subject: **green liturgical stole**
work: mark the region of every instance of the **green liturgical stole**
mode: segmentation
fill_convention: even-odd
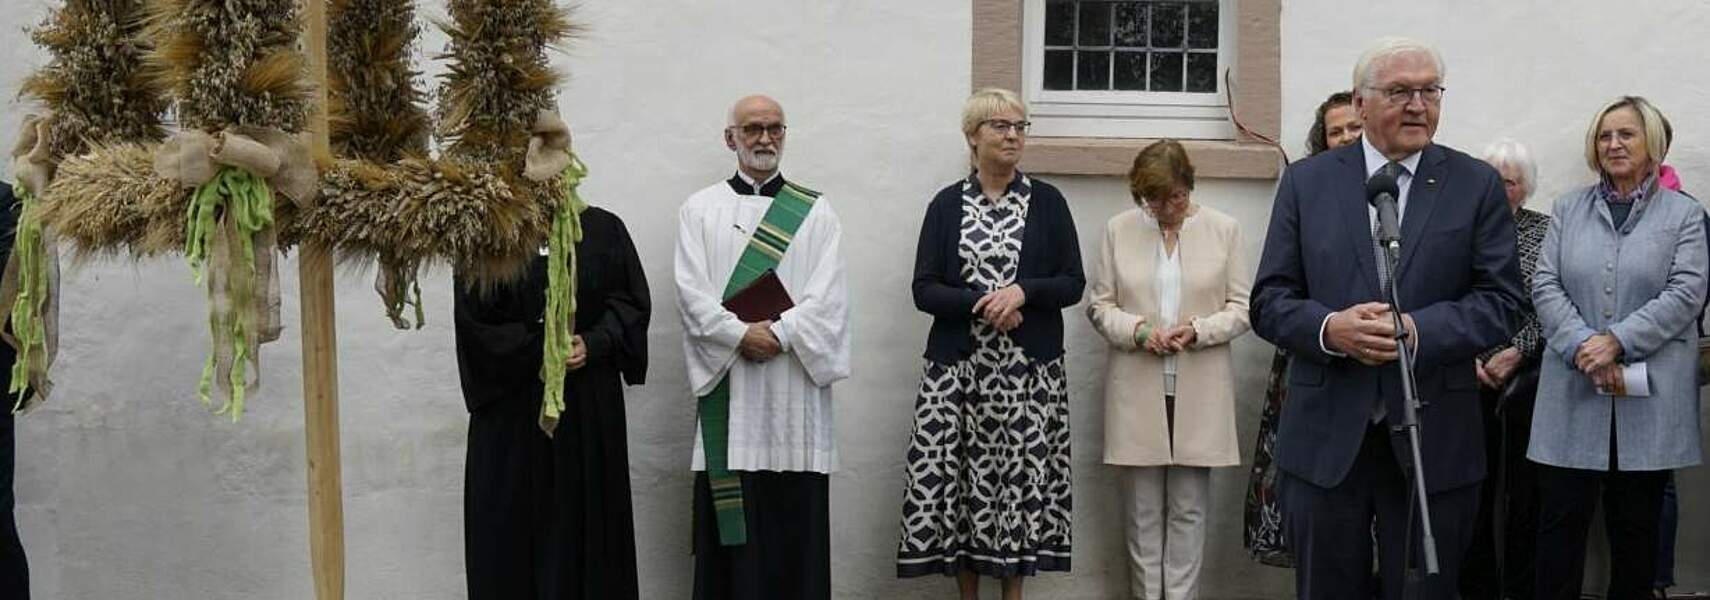
[[[740,477],[728,469],[729,415],[729,377],[728,372],[711,391],[697,400],[706,466],[721,545],[729,546],[745,544],[747,540]],[[722,296],[728,300],[766,273],[779,265],[793,238],[819,196],[817,192],[786,183],[772,201],[738,261]]]

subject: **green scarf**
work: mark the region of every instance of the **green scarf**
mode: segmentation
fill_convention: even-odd
[[[565,407],[563,394],[567,370],[567,362],[573,350],[575,323],[577,266],[576,246],[583,238],[580,215],[588,206],[576,190],[587,173],[587,167],[572,153],[571,160],[561,176],[563,194],[554,211],[551,230],[548,241],[547,280],[547,306],[544,318],[544,349],[540,376],[543,383],[543,401],[539,425],[547,435],[551,436]]]
[[[44,319],[45,303],[48,299],[47,259],[44,244],[39,202],[33,192],[20,184],[15,187],[21,206],[21,211],[17,223],[12,254],[17,265],[18,289],[10,315],[14,335],[18,342],[16,359],[12,367],[8,393],[17,395],[12,411],[16,413],[23,407],[33,364],[42,360],[46,353],[46,331]]]

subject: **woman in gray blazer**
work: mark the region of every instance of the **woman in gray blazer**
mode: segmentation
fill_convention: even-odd
[[[1656,173],[1667,152],[1666,119],[1644,98],[1626,95],[1598,111],[1586,137],[1585,159],[1601,181],[1557,198],[1534,278],[1533,298],[1546,343],[1527,458],[1541,464],[1537,475],[1540,498],[1536,571],[1536,598],[1579,599],[1587,531],[1600,498],[1613,551],[1608,598],[1646,598],[1656,570],[1657,536],[1663,486],[1670,470],[1700,463],[1699,403],[1695,322],[1705,299],[1707,259],[1703,208],[1689,197],[1658,187]]]

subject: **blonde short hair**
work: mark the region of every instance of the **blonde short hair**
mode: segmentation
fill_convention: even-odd
[[[1357,96],[1373,92],[1367,88],[1373,87],[1374,67],[1397,55],[1412,53],[1421,53],[1427,55],[1432,61],[1437,72],[1439,84],[1447,78],[1446,66],[1441,55],[1435,47],[1422,41],[1404,37],[1391,36],[1377,39],[1361,54],[1356,63],[1352,75],[1353,90]]]
[[[1482,159],[1500,172],[1501,168],[1505,166],[1519,170],[1522,177],[1522,188],[1524,192],[1524,198],[1529,198],[1536,189],[1537,167],[1527,147],[1523,144],[1510,138],[1504,138],[1493,142],[1484,149]]]
[[[1587,130],[1585,146],[1585,159],[1592,172],[1602,175],[1603,171],[1598,159],[1597,142],[1602,121],[1610,113],[1621,108],[1632,108],[1639,116],[1644,133],[1647,153],[1651,162],[1650,169],[1654,173],[1665,160],[1671,140],[1670,126],[1665,116],[1646,99],[1641,96],[1622,96],[1608,103],[1597,111]]]
[[[1013,110],[1020,113],[1023,119],[1027,118],[1027,106],[1015,92],[1000,88],[986,88],[975,92],[966,100],[962,114],[962,131],[967,136],[973,136],[983,122],[1006,110]]]

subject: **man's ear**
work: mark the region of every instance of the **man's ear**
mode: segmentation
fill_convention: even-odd
[[[724,139],[728,149],[735,151],[739,150],[732,128],[728,127],[723,132]]]

